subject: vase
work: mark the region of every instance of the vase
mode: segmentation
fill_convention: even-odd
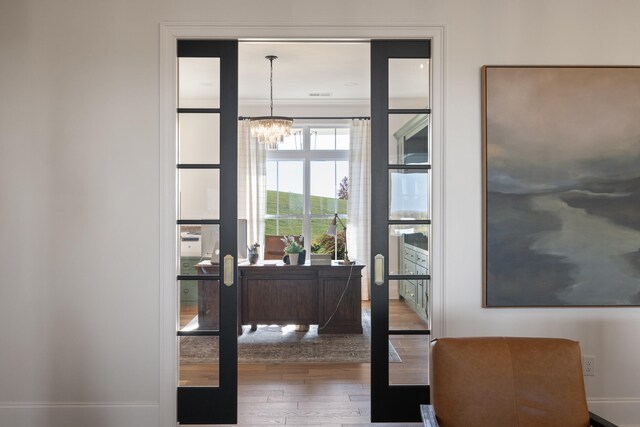
[[[297,265],[298,263],[298,261],[299,253],[289,253],[289,261],[290,265]]]
[[[250,253],[249,256],[249,263],[252,264],[252,265],[257,263],[259,258],[259,254],[257,253]]]

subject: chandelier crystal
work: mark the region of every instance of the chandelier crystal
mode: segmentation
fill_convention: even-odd
[[[293,119],[288,117],[278,116],[273,116],[273,60],[277,59],[278,56],[270,55],[265,57],[270,63],[270,116],[255,117],[251,119],[251,135],[257,139],[258,143],[264,144],[267,149],[276,149],[278,145],[283,142],[285,137],[291,135],[292,131]]]
[[[276,149],[279,143],[283,142],[285,136],[291,135],[293,121],[285,117],[271,116],[269,117],[258,117],[251,120],[251,125],[252,135],[257,138],[257,141],[262,144],[265,144],[267,149]]]

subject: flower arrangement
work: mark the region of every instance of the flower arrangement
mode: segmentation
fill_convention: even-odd
[[[284,252],[288,254],[296,253],[301,253],[304,249],[304,248],[301,244],[296,241],[294,235],[289,235],[291,236],[285,236],[281,239],[283,242],[285,246],[284,248]]]

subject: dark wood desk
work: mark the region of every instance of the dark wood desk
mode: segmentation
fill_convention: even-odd
[[[239,325],[275,324],[324,325],[317,333],[362,333],[361,314],[361,271],[364,265],[344,266],[340,265],[324,266],[313,266],[309,265],[291,266],[280,264],[242,264],[238,267],[239,285]],[[199,286],[199,324],[217,327],[218,319],[217,310],[208,310],[218,305],[217,284],[210,286]],[[214,267],[199,264],[198,273],[203,274],[213,274]],[[200,303],[200,298],[207,300],[215,299],[214,304]],[[328,321],[335,309],[336,313]],[[344,297],[339,301],[344,290]]]
[[[215,280],[198,280],[198,329],[203,330],[215,330],[219,329],[219,281]],[[220,271],[219,264],[212,264],[208,261],[202,261],[195,266],[198,275],[219,275]]]

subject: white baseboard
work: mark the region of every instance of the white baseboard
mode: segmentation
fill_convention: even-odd
[[[130,404],[118,403],[111,404],[95,403],[51,403],[47,402],[39,403],[28,402],[28,403],[14,402],[10,403],[0,403],[0,427],[82,427],[86,426],[97,427],[124,427],[128,426],[145,427],[156,427],[160,425],[159,418],[159,405],[155,403]]]
[[[640,427],[640,398],[589,398],[588,403],[589,409],[596,414],[616,424],[620,427]]]

